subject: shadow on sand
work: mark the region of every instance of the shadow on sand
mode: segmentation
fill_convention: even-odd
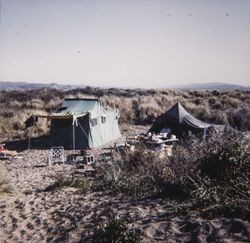
[[[29,139],[21,139],[23,140],[18,140],[6,141],[2,142],[4,143],[6,148],[10,150],[15,150],[19,152],[21,152],[28,149],[29,147]],[[30,143],[30,149],[35,149],[46,150],[50,148],[50,141],[49,136],[39,136],[41,137],[31,138]]]

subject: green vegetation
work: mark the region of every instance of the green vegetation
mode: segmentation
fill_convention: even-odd
[[[153,154],[146,152],[142,149],[116,158],[111,163],[101,167],[103,183],[101,189],[107,189],[116,194],[121,193],[133,198],[140,199],[151,196],[181,198],[183,202],[176,211],[172,213],[182,213],[191,210],[199,210],[205,213],[209,211],[214,210],[226,213],[237,211],[244,212],[249,212],[250,188],[250,140],[244,137],[227,136],[225,137],[220,137],[207,141],[201,141],[197,139],[186,141],[176,146],[172,157],[168,157],[164,159],[160,159]]]
[[[81,193],[85,193],[91,190],[92,186],[92,183],[89,178],[88,178],[84,176],[77,177],[73,175],[67,176],[66,176],[62,174],[58,174],[53,183],[46,188],[45,189],[44,191],[49,191],[66,187],[78,188]]]
[[[158,194],[165,191],[165,187],[169,186],[169,184],[173,178],[172,170],[167,166],[165,161],[156,157],[154,153],[144,150],[146,149],[142,147],[133,152],[128,152],[122,156],[118,154],[112,158],[112,162],[107,164],[102,164],[99,169],[102,173],[102,181],[101,188],[110,190],[114,193],[123,193],[131,197],[136,199],[141,198],[155,194]]]
[[[0,168],[0,195],[6,193],[13,193],[14,189],[10,183],[9,179],[6,177],[6,173],[4,173],[5,170],[4,169],[1,165]]]
[[[106,89],[87,87],[84,89],[78,89],[66,91],[44,88],[38,90],[16,91],[0,91],[0,133],[5,139],[22,138],[26,137],[24,122],[31,114],[44,115],[56,110],[65,97],[72,98],[95,97],[99,97],[104,106],[114,108],[118,108],[120,112],[120,122],[124,123],[143,124],[150,124],[154,118],[167,110],[178,101],[182,103],[186,109],[199,119],[213,123],[228,123],[236,129],[245,130],[250,130],[250,123],[248,122],[250,117],[250,91],[185,91],[163,90],[149,90],[137,89],[133,90],[127,89]],[[33,134],[38,136],[49,131],[49,124],[46,119],[42,119],[33,130]]]
[[[195,209],[203,212],[204,213],[220,212],[224,214],[228,214],[234,212],[240,212],[246,214],[249,212],[250,189],[250,154],[249,146],[250,142],[247,138],[240,136],[227,136],[205,141],[199,141],[187,142],[190,144],[180,145],[176,149],[175,156],[171,160],[172,164],[177,166],[171,167],[176,177],[176,183],[181,184],[185,191],[191,196],[192,202],[190,209]]]
[[[141,232],[134,228],[130,228],[129,230],[128,223],[123,220],[119,219],[112,219],[114,220],[110,220],[107,224],[101,226],[99,230],[95,233],[94,241],[92,242],[99,243],[103,243],[107,242],[114,243],[124,243],[128,242],[133,243],[137,243],[141,242]]]

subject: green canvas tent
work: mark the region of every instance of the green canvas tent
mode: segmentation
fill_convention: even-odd
[[[93,148],[98,147],[108,142],[121,136],[121,134],[118,125],[118,121],[119,115],[118,111],[111,111],[104,109],[98,99],[65,99],[61,107],[54,113],[49,116],[51,120],[51,128],[50,132],[51,144],[53,146],[62,146],[66,149],[83,149],[88,147]]]
[[[199,134],[203,135],[208,128],[213,127],[218,131],[221,133],[233,132],[237,132],[233,128],[228,125],[216,125],[203,122],[196,118],[188,112],[185,109],[178,101],[173,107],[169,109],[169,110],[158,117],[156,119],[152,126],[149,130],[149,132],[158,133],[164,128],[169,128],[171,129],[173,134],[177,135],[178,137],[182,137],[189,133],[190,132],[194,134]]]

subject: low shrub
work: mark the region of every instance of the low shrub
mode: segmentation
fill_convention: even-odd
[[[133,243],[137,243],[141,242],[141,233],[138,229],[134,228],[129,228],[127,222],[121,219],[115,219],[111,220],[107,223],[101,226],[99,230],[96,231],[94,237],[94,241],[92,242],[99,243],[103,243],[107,242],[114,243],[126,243],[128,242]]]
[[[101,165],[100,169],[102,176],[102,187],[110,190],[115,193],[123,193],[134,198],[141,198],[154,195],[155,194],[163,193],[166,189],[166,187],[170,186],[173,177],[172,172],[164,160],[156,157],[155,154],[149,151],[146,151],[144,147],[140,147],[133,152],[129,151],[123,155],[118,155],[113,158],[111,163]]]
[[[250,121],[249,123],[250,117],[250,109],[248,108],[238,108],[240,109],[232,110],[228,111],[227,116],[228,116],[228,120],[231,125],[237,129],[244,131],[246,131],[250,130]]]
[[[4,193],[13,193],[14,189],[11,184],[9,180],[6,176],[4,168],[1,165],[0,167],[0,195]]]
[[[236,207],[244,208],[246,211],[249,210],[250,188],[250,160],[249,139],[241,136],[227,136],[215,138],[208,141],[202,141],[196,140],[191,143],[182,145],[177,148],[171,160],[171,168],[174,173],[175,182],[181,184],[184,189],[193,199],[193,207],[197,209],[198,207],[203,208],[211,208],[216,207],[221,209],[228,208],[232,209]]]
[[[44,191],[49,191],[57,189],[60,189],[64,187],[71,187],[76,188],[80,190],[80,192],[85,193],[91,190],[92,184],[92,183],[88,177],[82,176],[77,177],[73,175],[69,176],[66,176],[62,174],[58,174],[53,183],[47,187],[46,187]]]
[[[246,170],[249,165],[250,152],[249,143],[248,139],[245,139],[241,136],[231,136],[233,135],[214,140],[210,140],[205,143],[203,148],[201,148],[204,153],[203,154],[199,161],[199,167],[201,176],[207,176],[211,179],[213,179],[217,182],[222,181],[228,183],[233,180],[233,181],[245,174]]]

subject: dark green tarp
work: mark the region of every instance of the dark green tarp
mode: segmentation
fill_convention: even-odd
[[[149,130],[149,132],[156,133],[160,133],[160,131],[164,128],[169,128],[171,129],[173,134],[178,135],[176,136],[181,137],[191,132],[191,133],[198,134],[203,134],[205,130],[212,126],[222,133],[235,131],[233,128],[228,125],[217,125],[203,122],[196,118],[188,112],[185,109],[182,105],[178,102],[170,109],[169,110],[158,117],[156,119],[152,126]]]

